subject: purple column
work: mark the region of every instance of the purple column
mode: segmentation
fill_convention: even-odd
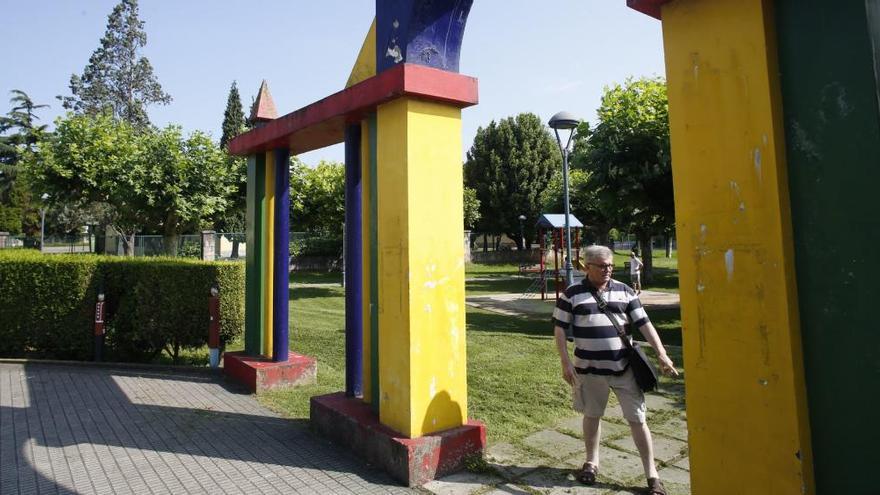
[[[272,357],[274,362],[283,362],[288,360],[289,348],[289,233],[290,229],[289,222],[290,198],[289,191],[289,150],[284,148],[274,150],[275,177],[274,242],[274,272],[273,285],[274,289],[273,300],[273,344]]]
[[[363,278],[362,247],[362,191],[361,168],[361,125],[351,124],[345,128],[345,301],[345,333],[346,343],[345,347],[346,365],[345,369],[346,387],[346,396],[353,397],[362,396],[363,390],[362,363],[363,355],[363,320],[362,315],[363,301],[362,282]]]

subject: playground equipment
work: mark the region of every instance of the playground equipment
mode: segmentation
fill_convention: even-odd
[[[565,238],[564,232],[565,224],[565,214],[542,214],[536,223],[540,248],[537,266],[521,266],[520,271],[524,273],[536,273],[536,278],[523,293],[522,298],[528,298],[540,292],[541,301],[546,299],[547,283],[553,280],[556,300],[559,298],[559,293],[565,289],[565,279],[564,268]],[[580,230],[584,225],[573,215],[569,215],[569,224],[573,231],[572,252],[574,257],[573,266],[575,270],[583,272],[584,268],[580,259]],[[552,253],[553,269],[547,266],[548,253]]]
[[[877,2],[838,2],[827,0],[628,0],[629,6],[662,20],[667,73],[685,361],[692,489],[696,493],[876,493],[873,459],[880,432],[877,421],[841,421],[840,414],[877,409],[875,388],[878,350],[874,342],[871,306],[880,269],[874,251],[880,226],[873,199],[880,174],[880,81],[880,7]],[[246,348],[244,358],[280,361],[286,349],[287,285],[277,266],[285,262],[287,155],[346,141],[347,242],[363,251],[347,257],[346,336],[347,393],[312,399],[312,421],[317,427],[413,485],[459,466],[461,454],[480,451],[486,440],[482,425],[466,421],[467,401],[465,357],[460,108],[477,103],[476,80],[458,74],[458,54],[471,1],[388,0],[376,2],[376,15],[345,90],[277,119],[230,142],[230,152],[249,156],[248,263]]]

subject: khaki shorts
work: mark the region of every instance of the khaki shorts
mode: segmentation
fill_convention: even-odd
[[[627,421],[635,423],[644,423],[646,419],[646,404],[644,395],[635,380],[632,370],[628,367],[623,375],[612,375],[576,374],[578,381],[573,387],[573,406],[576,411],[581,412],[586,416],[596,418],[604,416],[610,389],[614,391],[622,410],[623,416]]]

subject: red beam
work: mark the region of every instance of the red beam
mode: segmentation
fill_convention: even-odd
[[[627,5],[631,8],[638,11],[653,17],[657,19],[661,19],[661,7],[671,0],[627,0]]]
[[[339,143],[344,140],[344,129],[347,122],[360,120],[365,113],[372,111],[381,103],[405,96],[445,102],[463,108],[478,103],[477,79],[459,74],[414,64],[400,64],[375,76],[300,109],[269,122],[262,127],[252,130],[233,139],[229,144],[229,152],[236,155],[247,155],[287,146],[292,154],[298,154]]]

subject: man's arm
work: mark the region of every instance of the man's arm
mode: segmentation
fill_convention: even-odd
[[[648,322],[641,326],[639,329],[642,334],[655,351],[658,357],[662,372],[676,376],[679,374],[675,368],[673,362],[668,356],[659,336],[655,328],[649,320]]]
[[[554,329],[554,334],[558,353],[560,358],[564,380],[572,386],[576,380],[576,371],[571,361],[568,350],[566,337],[564,329],[557,325]]]

